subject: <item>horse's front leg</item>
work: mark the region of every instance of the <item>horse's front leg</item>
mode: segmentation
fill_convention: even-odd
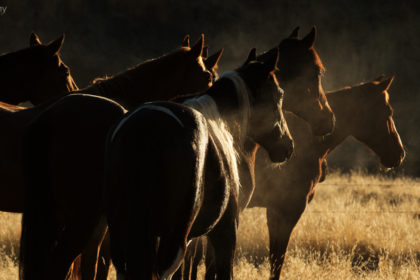
[[[286,253],[290,237],[293,230],[305,208],[305,197],[300,205],[296,204],[291,205],[290,209],[284,205],[277,206],[267,208],[267,222],[269,233],[270,264],[271,268],[270,275],[270,280],[279,280]]]
[[[236,246],[236,238],[238,219],[238,214],[237,199],[231,194],[227,208],[221,219],[212,231],[208,235],[209,242],[213,245],[215,258],[216,278],[219,280],[229,280],[233,279],[233,263]]]

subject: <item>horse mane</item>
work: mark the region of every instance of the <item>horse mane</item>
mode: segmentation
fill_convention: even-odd
[[[321,60],[318,54],[314,48],[313,47],[309,50],[311,50],[314,57],[314,60],[315,66],[316,64],[319,69],[320,74],[324,74],[326,71],[326,69]]]
[[[80,90],[79,92],[85,92],[93,94],[97,94],[102,96],[109,97],[112,92],[119,92],[119,96],[122,100],[129,95],[131,91],[139,86],[139,77],[148,77],[148,73],[154,73],[154,71],[157,67],[168,68],[161,65],[169,64],[172,58],[179,56],[189,51],[190,47],[181,47],[176,50],[156,58],[149,59],[125,70],[117,75],[108,75],[96,78],[92,81],[92,84],[85,89]]]
[[[19,106],[3,102],[0,101],[0,110],[2,111],[15,112],[23,110],[28,108],[20,106]]]
[[[200,96],[191,98],[184,101],[184,104],[200,112],[206,119],[209,126],[210,135],[215,143],[215,144],[225,158],[228,166],[224,170],[228,170],[230,179],[235,185],[239,192],[240,185],[241,187],[238,166],[239,154],[237,147],[241,146],[236,144],[228,126],[221,116],[216,103],[212,97],[206,94]],[[243,108],[243,115],[242,124],[245,123],[241,128],[245,130],[247,126],[246,122],[248,121],[250,108],[248,93],[248,89],[245,83],[240,76],[236,72],[232,71],[223,75],[220,79],[227,78],[231,80],[234,84],[238,98],[239,106]],[[224,166],[224,161],[221,162]]]

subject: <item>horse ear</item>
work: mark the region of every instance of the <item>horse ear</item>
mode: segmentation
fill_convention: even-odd
[[[298,38],[298,32],[300,27],[298,25],[292,32],[289,36],[288,38],[292,39],[294,38]]]
[[[48,54],[52,56],[58,53],[60,50],[63,44],[65,36],[63,33],[59,38],[53,41],[46,46]]]
[[[224,47],[217,52],[206,59],[204,63],[205,63],[207,69],[212,69],[217,68],[217,65],[223,53],[224,49]]]
[[[245,65],[251,62],[252,61],[253,61],[257,60],[256,53],[256,48],[252,48],[250,51],[246,61],[245,61],[244,65]]]
[[[202,54],[203,55],[201,55],[204,60],[208,58],[208,48],[206,45],[203,49]]]
[[[394,76],[392,76],[382,81],[378,84],[378,88],[382,91],[387,91],[392,83],[394,79]]]
[[[188,33],[184,38],[182,45],[182,47],[190,47],[190,36]]]
[[[30,36],[30,47],[34,47],[37,46],[42,45],[42,43],[39,38],[38,35],[33,32],[32,32]]]
[[[379,82],[381,82],[385,77],[384,73],[383,75],[382,73],[381,75],[374,79],[374,81]]]
[[[311,29],[311,30],[309,34],[305,36],[302,40],[302,44],[308,49],[312,48],[315,42],[317,34],[317,30],[315,26]]]
[[[192,48],[191,46],[190,54],[191,53],[193,57],[197,58],[202,55],[204,44],[204,36],[205,35],[201,34],[200,38],[195,44]]]
[[[277,66],[279,54],[278,48],[273,48],[268,52],[263,62],[264,62],[264,66],[265,65],[268,72],[271,72],[277,69],[276,65]]]

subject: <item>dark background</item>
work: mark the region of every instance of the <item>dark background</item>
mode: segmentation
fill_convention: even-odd
[[[205,1],[167,0],[142,1],[128,0],[45,0],[0,0],[0,6],[7,6],[6,14],[0,16],[0,53],[17,50],[28,46],[30,32],[35,31],[45,43],[54,39],[64,32],[67,38],[62,51],[63,60],[71,67],[73,76],[80,87],[86,87],[94,77],[117,73],[146,59],[159,56],[174,49],[180,45],[185,34],[190,33],[194,42],[204,32],[211,53],[224,46],[225,52],[220,63],[220,72],[236,67],[244,60],[250,48],[255,47],[262,52],[274,46],[297,26],[301,27],[301,35],[306,35],[314,24],[319,30],[316,48],[327,70],[323,81],[324,89],[331,90],[373,79],[382,74],[395,75],[396,79],[390,89],[391,102],[395,111],[395,120],[408,154],[400,172],[420,176],[420,111],[418,107],[420,100],[420,1],[358,0],[288,0],[284,1],[274,0],[259,1],[255,0],[209,0]],[[375,158],[362,145],[349,139],[329,157],[330,167],[346,170],[353,168],[375,171],[377,167]]]

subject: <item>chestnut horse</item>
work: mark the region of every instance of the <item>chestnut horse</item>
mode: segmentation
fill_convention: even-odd
[[[25,141],[25,179],[27,183],[22,242],[22,278],[48,277],[62,279],[66,277],[69,267],[77,255],[82,253],[82,273],[86,279],[95,279],[98,250],[106,229],[105,219],[100,220],[102,205],[101,198],[103,175],[103,161],[105,136],[112,123],[121,112],[107,115],[106,110],[100,111],[101,116],[96,115],[85,103],[96,102],[92,96],[81,95],[85,98],[74,99],[67,96],[51,106],[29,126]],[[184,46],[175,52],[154,60],[150,60],[112,78],[98,81],[83,91],[115,98],[131,107],[146,101],[164,99],[182,94],[198,92],[209,87],[212,82],[212,76],[203,63],[201,56],[204,40],[203,35],[193,47]],[[57,247],[45,245],[39,253],[42,257],[30,255],[31,247],[41,244],[51,244],[57,242],[61,247]],[[42,236],[44,226],[42,222],[54,221],[56,223],[49,226],[50,236]],[[45,219],[37,220],[36,214],[42,214]],[[84,104],[80,107],[73,105],[80,101]],[[99,103],[107,103],[103,97]],[[153,83],[156,83],[156,88],[152,90]],[[68,174],[78,174],[78,176],[68,176]],[[115,108],[115,104],[106,106]],[[48,264],[54,264],[50,269]],[[74,108],[78,108],[76,113]]]
[[[336,117],[336,127],[333,133],[323,138],[313,137],[308,126],[303,122],[290,114],[287,114],[287,120],[293,137],[295,141],[295,152],[291,159],[279,169],[267,165],[266,155],[261,150],[257,153],[256,178],[258,186],[248,207],[266,207],[270,241],[270,252],[271,274],[270,279],[279,279],[289,239],[292,231],[313,195],[315,188],[322,174],[322,165],[326,156],[349,136],[352,136],[363,143],[378,155],[381,162],[385,167],[392,168],[400,165],[405,155],[404,149],[392,117],[393,111],[389,101],[388,89],[393,80],[392,78],[365,83],[326,94]]]
[[[238,217],[238,194],[240,185],[235,147],[243,148],[243,139],[250,137],[267,149],[271,160],[278,162],[286,160],[292,153],[292,142],[282,115],[281,107],[282,95],[274,76],[270,72],[274,70],[278,57],[277,53],[271,60],[260,62],[248,60],[243,66],[222,76],[211,88],[201,95],[185,101],[185,105],[169,102],[148,103],[127,114],[109,134],[107,141],[106,178],[106,205],[111,245],[112,259],[117,271],[118,279],[170,279],[182,262],[188,242],[191,238],[207,234],[216,251],[216,271],[218,279],[232,279]]]
[[[22,102],[29,101],[33,104],[36,105],[55,97],[78,89],[70,74],[70,70],[62,61],[59,54],[61,48],[64,40],[64,35],[49,44],[43,45],[33,32],[30,38],[30,47],[18,51],[5,54],[0,57],[0,67],[1,71],[0,80],[1,89],[0,94],[0,100],[4,102],[17,105]]]

